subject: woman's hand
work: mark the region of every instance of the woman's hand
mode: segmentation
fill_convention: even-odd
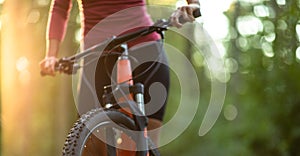
[[[51,40],[47,40],[47,50],[45,56],[45,57],[40,63],[41,73],[42,75],[46,75],[55,76],[55,64],[56,64],[58,60],[56,56],[57,56],[59,49],[60,41],[56,39],[49,39]]]
[[[41,73],[42,75],[46,75],[55,76],[55,65],[57,62],[57,58],[53,56],[49,57],[45,57],[40,63]]]
[[[181,28],[184,23],[187,22],[193,22],[195,19],[193,15],[193,12],[196,10],[200,8],[199,4],[192,3],[192,4],[187,5],[179,7],[171,16],[170,20],[172,25],[178,28]]]

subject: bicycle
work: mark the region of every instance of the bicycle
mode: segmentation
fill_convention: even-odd
[[[135,84],[132,81],[132,75],[128,51],[127,42],[145,35],[155,32],[159,33],[164,38],[163,32],[167,30],[171,25],[169,20],[161,19],[151,26],[126,34],[117,37],[113,37],[82,52],[66,58],[61,58],[55,66],[55,70],[67,74],[74,74],[82,67],[78,63],[81,59],[91,55],[96,55],[100,51],[104,51],[108,55],[119,55],[119,58],[117,62],[117,86],[109,85],[104,87],[104,94],[102,100],[105,106],[93,109],[80,117],[75,123],[71,129],[66,139],[63,149],[63,155],[72,155],[81,156],[82,154],[92,152],[86,150],[92,150],[88,145],[92,144],[95,138],[101,139],[105,144],[107,155],[111,156],[118,155],[122,155],[119,149],[126,148],[121,146],[122,142],[130,140],[130,150],[133,150],[137,156],[147,156],[145,155],[159,156],[160,154],[158,150],[147,135],[147,117],[145,116],[144,101],[144,91],[143,84],[139,83]],[[197,17],[201,16],[200,9],[193,12],[193,16]],[[121,94],[121,98],[114,98],[117,93]],[[179,22],[184,23],[183,19],[180,17]],[[119,52],[111,52],[116,49]]]

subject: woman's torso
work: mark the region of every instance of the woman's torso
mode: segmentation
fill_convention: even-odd
[[[83,35],[85,36],[85,47],[87,48],[112,36],[116,36],[132,30],[138,28],[147,26],[152,25],[152,21],[146,10],[146,5],[144,0],[78,0],[81,13],[82,24],[84,25]],[[158,40],[160,37],[158,34],[154,33],[147,36],[132,42],[129,44],[134,45],[142,42]]]

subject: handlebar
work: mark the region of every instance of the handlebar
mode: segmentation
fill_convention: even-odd
[[[99,51],[110,51],[124,43],[128,42],[140,37],[145,36],[154,32],[155,32],[159,33],[163,38],[163,34],[162,32],[167,30],[168,28],[172,26],[171,23],[170,19],[166,20],[164,19],[160,19],[162,20],[159,20],[151,26],[146,27],[136,31],[116,37],[113,37],[99,44],[97,44],[87,49],[82,52],[69,57],[66,57],[59,59],[55,66],[55,70],[63,73],[70,74],[75,74],[80,67],[77,61],[83,58]],[[194,11],[193,12],[193,16],[196,18],[201,16],[200,8]],[[182,18],[184,17],[180,17],[179,20],[180,23],[186,23],[186,21]],[[41,71],[41,75],[43,76],[47,75]]]

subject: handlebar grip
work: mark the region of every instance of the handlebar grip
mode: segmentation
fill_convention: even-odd
[[[194,10],[193,13],[193,17],[196,18],[201,16],[201,12],[199,7],[198,9]],[[178,22],[179,20],[179,23],[183,24],[187,22],[187,21],[184,20],[183,17],[179,17]]]
[[[199,7],[198,9],[194,10],[193,13],[193,17],[196,18],[201,16],[201,12]]]
[[[46,76],[50,74],[45,73],[47,72],[40,71],[40,75],[42,76]],[[56,62],[54,70],[55,72],[59,70],[58,66],[58,62],[57,64]]]

